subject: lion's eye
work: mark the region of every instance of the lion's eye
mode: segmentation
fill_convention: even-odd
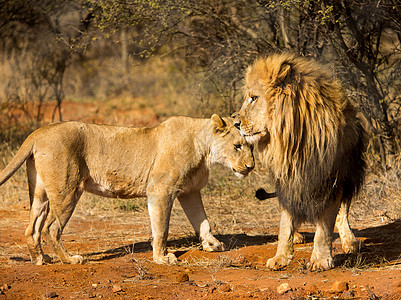
[[[258,96],[252,96],[249,98],[248,99],[249,104],[253,103],[254,102],[258,99]]]
[[[239,150],[242,149],[242,145],[240,144],[235,144],[234,146],[235,150]]]

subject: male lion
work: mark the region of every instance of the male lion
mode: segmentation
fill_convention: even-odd
[[[328,71],[322,66],[308,59],[285,53],[257,60],[248,69],[246,75],[245,100],[241,109],[237,114],[235,123],[249,142],[257,143],[263,161],[269,169],[276,183],[276,189],[281,209],[281,216],[278,246],[276,255],[267,261],[267,267],[271,269],[279,269],[287,265],[293,257],[293,242],[294,234],[303,222],[311,222],[317,225],[314,241],[314,247],[309,265],[310,270],[326,270],[334,267],[331,242],[337,214],[340,208],[337,225],[344,250],[354,252],[358,250],[359,243],[351,231],[348,222],[348,212],[352,196],[357,193],[362,183],[365,169],[365,163],[362,157],[365,150],[364,130],[356,114],[356,110],[342,90],[340,83],[332,79]]]
[[[173,201],[177,197],[195,231],[199,235],[204,250],[209,251],[223,250],[223,245],[212,235],[202,202],[200,191],[207,183],[210,164],[219,163],[232,169],[239,177],[247,175],[254,167],[254,160],[252,148],[234,126],[232,119],[212,115],[211,119],[195,119],[187,117],[172,117],[154,128],[132,128],[69,122],[56,124],[43,127],[30,134],[13,159],[0,174],[0,185],[10,178],[26,160],[30,201],[30,222],[26,230],[27,243],[33,263],[39,265],[49,261],[49,257],[44,255],[41,246],[41,231],[63,263],[82,263],[84,258],[78,255],[70,256],[65,249],[61,241],[61,235],[83,191],[114,198],[131,198],[147,195],[153,240],[153,258],[156,263],[175,263],[177,259],[174,254],[168,253],[166,247],[170,215]]]

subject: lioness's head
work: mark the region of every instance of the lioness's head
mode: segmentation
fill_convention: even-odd
[[[253,153],[253,148],[240,133],[238,129],[234,126],[232,118],[222,118],[215,114],[211,116],[213,131],[213,140],[211,150],[215,162],[222,164],[232,169],[238,177],[242,177],[248,175],[249,172],[253,170],[255,163]]]

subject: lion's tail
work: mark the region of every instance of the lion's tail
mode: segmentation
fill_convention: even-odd
[[[264,200],[272,198],[277,197],[277,193],[275,192],[270,193],[266,192],[263,188],[259,188],[255,193],[255,197],[259,200]]]
[[[18,150],[16,154],[5,168],[1,171],[0,176],[0,186],[7,181],[10,177],[14,175],[14,174],[29,157],[31,156],[34,144],[34,142],[32,138],[28,137],[21,146],[19,150]]]

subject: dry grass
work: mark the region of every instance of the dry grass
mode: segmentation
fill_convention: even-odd
[[[214,234],[233,237],[226,245],[230,249],[235,249],[237,244],[233,235],[242,234],[249,236],[259,236],[276,235],[279,222],[279,210],[277,199],[259,201],[254,196],[254,192],[261,187],[273,192],[273,188],[265,170],[258,164],[254,172],[244,179],[237,179],[231,170],[216,165],[211,171],[209,183],[202,192],[205,209],[210,221]],[[84,193],[70,222],[66,229],[64,236],[68,245],[69,233],[79,233],[79,243],[89,242],[92,250],[81,250],[92,259],[125,252],[117,249],[123,240],[126,245],[145,245],[148,252],[151,233],[146,198],[128,200],[104,198]],[[350,214],[351,227],[361,229],[379,227],[401,219],[401,206],[399,200],[401,181],[401,166],[400,159],[394,159],[393,168],[385,171],[370,170],[361,193],[354,202]],[[29,216],[29,202],[24,166],[6,183],[0,189],[0,210],[10,210],[26,208],[26,220]],[[169,239],[178,243],[168,245],[173,249],[179,251],[201,247],[194,235],[194,232],[182,209],[176,200],[172,210]],[[340,263],[345,268],[368,268],[385,262],[386,256],[379,253],[387,249],[376,249],[378,254],[365,254],[345,258]],[[3,135],[5,141],[0,147],[0,170],[8,163],[26,134],[13,129],[7,137]],[[196,264],[208,267],[212,265],[222,269],[236,264],[236,258],[222,256],[216,260],[200,261]],[[110,112],[120,104],[131,108],[141,104],[133,104],[128,97],[111,100],[108,104]],[[101,227],[113,232],[106,237],[93,235]],[[19,247],[17,252],[26,252],[25,246],[16,242],[12,247]],[[74,226],[74,219],[85,225],[84,229]],[[82,249],[72,249],[74,242],[67,246],[75,253]],[[25,224],[12,224],[24,231]],[[309,229],[314,226],[306,224],[300,230]],[[104,253],[113,248],[115,253]],[[11,224],[3,224],[0,219],[0,226]]]

